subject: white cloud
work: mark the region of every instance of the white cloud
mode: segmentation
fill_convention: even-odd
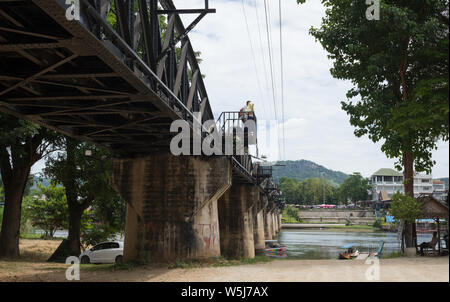
[[[308,33],[311,26],[319,27],[325,12],[320,1],[309,1],[303,5],[297,5],[295,0],[283,0],[283,38],[285,77],[285,110],[286,158],[291,160],[304,159],[312,160],[329,168],[349,173],[360,171],[367,177],[381,167],[393,167],[395,160],[387,159],[380,149],[381,144],[375,144],[367,138],[355,138],[348,116],[341,110],[340,102],[346,100],[346,92],[351,86],[348,82],[332,79],[329,70],[332,64],[323,48]],[[237,0],[211,0],[209,6],[217,9],[217,13],[206,16],[189,36],[195,49],[202,51],[202,73],[206,75],[205,83],[212,107],[217,116],[222,111],[239,110],[247,99],[254,100],[259,119],[271,119],[274,115],[274,107],[271,93],[265,28],[261,28],[264,55],[261,51],[255,7],[248,4],[258,3],[260,25],[264,24],[263,0],[244,0],[256,59],[261,91],[258,84],[241,2]],[[280,100],[280,68],[278,14],[277,1],[268,1],[271,8],[272,25],[271,29],[273,44],[274,63],[277,94],[277,100]],[[434,177],[445,177],[449,175],[449,152],[448,143],[440,143],[437,151],[433,153],[437,164],[433,171]],[[174,0],[176,7],[200,8],[204,6],[204,0]],[[192,21],[196,16],[182,16],[186,23]],[[277,101],[277,111],[281,118],[281,101]]]
[[[319,26],[325,10],[319,1],[309,1],[304,5],[297,5],[295,0],[283,0],[283,30],[285,77],[285,128],[286,158],[291,160],[308,159],[332,169],[350,173],[359,171],[366,177],[381,167],[393,167],[395,160],[389,159],[381,152],[381,143],[375,144],[366,137],[360,138],[355,137],[347,115],[340,109],[340,102],[346,99],[346,92],[351,86],[348,82],[332,79],[329,70],[332,64],[327,58],[327,54],[308,32],[311,26]],[[259,120],[269,120],[273,118],[274,107],[270,88],[270,77],[263,72],[269,70],[265,29],[261,29],[264,55],[261,50],[256,17],[256,11],[253,6],[245,5],[252,38],[262,90],[260,91],[255,72],[241,1],[237,0],[210,0],[210,7],[217,8],[217,13],[208,15],[204,18],[190,35],[194,49],[202,51],[202,73],[206,75],[205,83],[212,107],[217,117],[221,111],[238,111],[248,99],[254,100]],[[278,98],[280,93],[279,30],[276,22],[278,1],[267,0],[271,5],[274,60]],[[437,163],[433,170],[434,177],[449,177],[449,144],[442,142],[432,156]],[[177,8],[200,8],[204,6],[204,0],[173,0]],[[279,146],[274,144],[266,148],[260,147],[260,154],[270,154],[276,158]],[[262,0],[257,0],[260,19],[260,24],[264,24]],[[39,172],[45,164],[41,161],[33,167],[33,173]],[[186,23],[190,22],[197,16],[187,15],[182,17]],[[277,111],[281,115],[281,103],[277,102]],[[260,137],[266,132],[260,128]],[[256,0],[245,0],[247,4]]]

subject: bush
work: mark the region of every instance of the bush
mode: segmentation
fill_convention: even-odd
[[[381,228],[382,226],[382,219],[376,219],[376,220],[373,224],[372,226],[376,228]]]
[[[299,218],[300,218],[299,211],[298,209],[291,205],[287,206],[284,212],[284,213],[286,216],[287,221],[289,221],[292,219],[296,221],[294,222],[298,222]]]
[[[419,202],[414,198],[407,195],[404,195],[398,192],[392,196],[391,212],[395,219],[399,220],[403,222],[414,223],[416,219],[420,216],[421,210],[421,206]]]

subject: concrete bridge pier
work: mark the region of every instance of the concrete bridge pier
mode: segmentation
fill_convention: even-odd
[[[149,157],[128,159],[113,159],[112,185],[115,189],[127,202],[127,211],[124,248],[124,260],[147,261],[157,262],[163,260],[173,261],[179,259],[215,257],[220,256],[220,241],[218,207],[218,199],[230,188],[232,176],[231,166],[226,158],[181,156],[175,156],[169,153],[159,153]]]
[[[278,213],[278,212],[277,208],[276,210],[275,208],[272,213],[273,221],[274,221],[273,225],[274,231],[274,235],[278,235],[279,231]]]
[[[277,209],[276,208],[273,212],[273,217],[275,224],[275,234],[279,234],[281,229],[281,224],[279,210]]]
[[[280,213],[278,215],[278,224],[279,232],[281,232],[282,228],[282,212],[280,209]]]
[[[264,254],[265,242],[265,236],[264,223],[265,225],[264,218],[265,220],[264,212],[264,208],[267,206],[268,202],[267,196],[261,193],[260,192],[258,201],[253,208],[254,210],[253,217],[254,215],[254,224],[253,226],[254,236],[255,254],[259,255],[260,254]]]
[[[277,223],[276,218],[275,209],[273,209],[271,213],[272,225],[273,229],[272,232],[275,237],[278,233]]]
[[[229,190],[220,198],[218,204],[219,212],[220,246],[222,255],[229,259],[244,258],[254,258],[255,256],[253,207],[258,197],[259,192],[256,186],[245,184],[235,184],[233,183]]]
[[[271,212],[267,207],[264,211],[264,223],[265,239],[268,240],[272,240],[274,235],[273,232],[273,222]]]
[[[265,211],[261,210],[254,215],[255,219],[254,220],[254,227],[253,232],[254,230],[254,236],[255,254],[264,254],[265,242],[264,221],[264,212]]]

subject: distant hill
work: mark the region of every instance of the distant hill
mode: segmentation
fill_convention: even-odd
[[[445,188],[448,189],[449,187],[449,178],[448,177],[446,178],[439,178],[439,180],[443,181],[445,184]]]
[[[349,175],[339,171],[330,170],[311,161],[305,160],[299,160],[297,161],[281,161],[277,162],[277,164],[286,166],[276,167],[278,166],[273,167],[273,177],[276,182],[282,177],[295,178],[300,181],[309,178],[320,178],[322,172],[325,172],[325,177],[331,185],[336,186],[342,184]]]

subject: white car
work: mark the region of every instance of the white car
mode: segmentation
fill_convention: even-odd
[[[123,259],[123,242],[115,241],[108,242],[104,242],[96,245],[90,249],[83,252],[79,257],[82,264],[97,263],[121,263]]]

